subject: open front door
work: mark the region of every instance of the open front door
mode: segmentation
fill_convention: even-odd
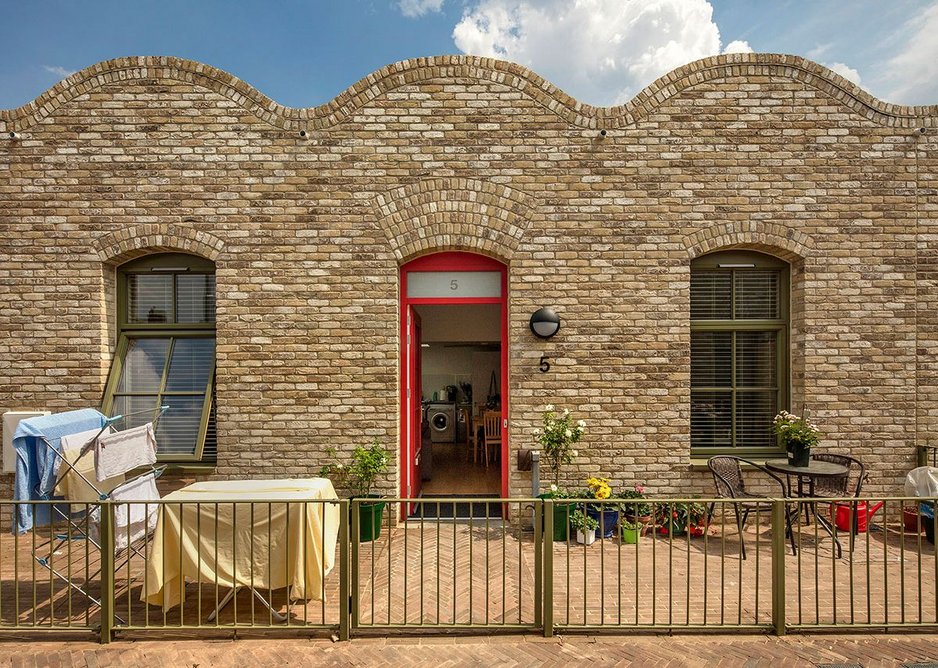
[[[404,460],[407,464],[405,497],[417,498],[421,493],[422,470],[421,463],[422,449],[422,415],[421,322],[420,317],[413,307],[409,305],[407,315],[406,416],[407,432],[405,442],[407,451]],[[412,507],[407,509],[407,514],[414,512]]]

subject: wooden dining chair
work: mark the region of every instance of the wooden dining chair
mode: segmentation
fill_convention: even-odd
[[[502,437],[502,419],[500,411],[485,411],[483,415],[483,448],[485,464],[488,468],[490,460],[497,461],[501,449]],[[490,450],[494,450],[494,456],[490,456]]]

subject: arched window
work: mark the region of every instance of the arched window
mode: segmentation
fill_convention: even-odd
[[[789,313],[789,265],[780,259],[758,252],[725,251],[704,255],[691,263],[691,448],[697,454],[728,452],[754,454],[776,452],[779,448],[771,429],[773,416],[788,405]]]
[[[110,415],[133,413],[152,409],[153,413],[138,413],[128,419],[127,427],[152,420],[160,405],[170,406],[157,423],[158,458],[170,461],[214,460],[216,454],[214,396],[215,354],[215,268],[211,261],[189,254],[158,254],[131,261],[118,268],[117,294],[119,338],[104,397],[103,411]]]

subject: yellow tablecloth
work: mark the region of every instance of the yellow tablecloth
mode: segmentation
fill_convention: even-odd
[[[321,582],[334,566],[339,519],[338,504],[298,503],[303,501],[338,498],[328,479],[309,479],[214,481],[196,482],[164,497],[167,502],[184,501],[180,520],[180,506],[169,502],[163,506],[150,550],[142,599],[165,610],[179,604],[184,580],[217,583],[220,587],[251,586],[257,589],[274,589],[291,586],[291,596],[296,599],[320,599],[322,590]],[[275,501],[253,504],[249,501]]]

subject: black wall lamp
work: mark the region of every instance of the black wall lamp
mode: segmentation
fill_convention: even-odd
[[[555,335],[560,330],[561,321],[558,315],[551,309],[545,307],[538,310],[532,314],[529,323],[532,333],[539,338],[548,339]]]

